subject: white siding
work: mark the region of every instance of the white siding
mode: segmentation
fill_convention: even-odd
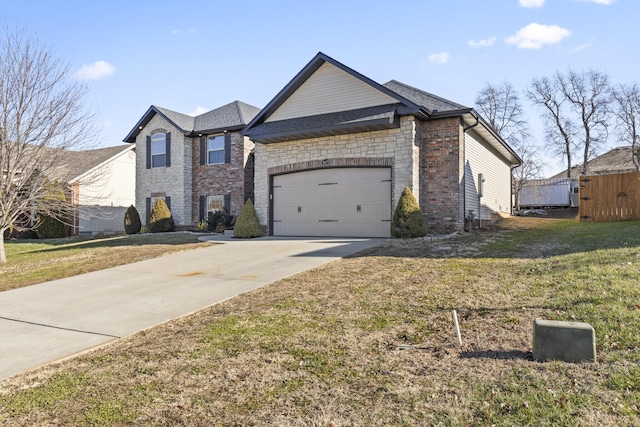
[[[129,206],[135,204],[135,196],[136,154],[134,150],[129,150],[80,178],[79,183],[79,233],[83,234],[103,232],[117,232],[124,231],[124,213]]]
[[[335,112],[396,103],[395,99],[387,95],[329,63],[325,63],[265,121],[268,122]]]
[[[473,209],[476,220],[480,209],[482,221],[491,220],[491,213],[511,213],[511,171],[509,163],[505,160],[478,135],[468,131],[465,135],[465,161],[464,172],[465,208],[464,213],[466,217],[469,210]],[[482,173],[484,178],[483,189],[483,195],[479,201],[478,192],[479,188],[478,177]]]

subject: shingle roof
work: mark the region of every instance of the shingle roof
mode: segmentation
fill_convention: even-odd
[[[156,106],[151,106],[156,109],[161,113],[182,131],[186,132],[190,131],[194,129],[195,117],[173,111],[162,107]]]
[[[255,117],[260,111],[260,109],[240,101],[236,101],[194,117],[158,106],[152,105],[125,138],[125,142],[133,143],[140,132],[151,120],[156,114],[160,114],[181,132],[185,134],[209,132],[219,132],[225,130],[236,130],[241,129]]]
[[[631,146],[621,146],[613,149],[587,162],[587,175],[601,175],[623,173],[634,172],[638,171],[633,161],[633,151]],[[583,168],[581,164],[571,168],[571,178],[578,178],[581,174]],[[550,178],[563,178],[567,176],[566,169]]]
[[[237,129],[243,127],[260,112],[260,109],[240,101],[233,102],[195,117],[195,122],[193,128],[193,132],[216,131],[227,129]]]
[[[55,173],[65,182],[71,181],[97,166],[122,152],[131,149],[132,145],[121,145],[117,146],[98,149],[79,151],[62,151],[60,154],[60,163]]]
[[[431,111],[456,111],[470,108],[446,99],[394,80],[392,80],[382,85],[385,87],[416,104],[426,108]]]
[[[379,106],[369,107],[356,110],[343,111],[312,116],[307,116],[272,122],[261,123],[253,128],[251,135],[252,140],[267,143],[286,140],[295,136],[296,139],[317,137],[329,135],[343,134],[384,129],[399,127],[396,111],[401,104],[390,104]]]

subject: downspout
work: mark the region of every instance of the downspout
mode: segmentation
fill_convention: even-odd
[[[463,165],[466,165],[466,132],[471,129],[479,125],[480,121],[480,117],[476,114],[475,116],[476,122],[473,124],[463,128],[463,140],[464,158]],[[463,214],[464,216],[464,211],[466,207],[466,180],[465,178],[463,189],[463,204],[465,208],[463,208]],[[481,222],[482,222],[480,206],[481,206],[481,198],[479,195],[478,200],[478,205],[479,209],[478,212],[479,224],[481,229]],[[468,113],[474,116],[473,111],[471,111]],[[472,224],[469,225],[470,229],[471,229]]]

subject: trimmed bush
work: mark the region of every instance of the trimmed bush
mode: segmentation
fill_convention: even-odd
[[[125,214],[124,221],[124,226],[126,234],[136,234],[140,232],[142,226],[139,214],[136,208],[132,204],[127,210]]]
[[[159,198],[154,205],[151,212],[149,222],[148,229],[150,233],[167,232],[172,231],[175,226],[171,213],[166,203],[163,199]]]
[[[61,186],[57,182],[53,183],[48,183],[48,193],[44,198],[46,204],[49,204],[52,211],[51,215],[42,213],[38,214],[36,234],[38,238],[42,239],[51,238],[62,238],[68,236],[68,225],[65,221],[67,214],[66,206],[67,200]]]
[[[247,238],[262,237],[262,231],[256,211],[251,199],[248,199],[242,208],[236,220],[234,227],[234,237],[241,238]]]
[[[419,206],[410,189],[406,186],[399,200],[392,219],[390,232],[392,237],[399,238],[409,238],[422,237],[427,234],[427,230],[425,221]]]
[[[62,238],[67,236],[67,231],[68,226],[56,218],[44,214],[40,214],[38,220],[40,224],[36,230],[37,237],[41,239],[54,238]]]

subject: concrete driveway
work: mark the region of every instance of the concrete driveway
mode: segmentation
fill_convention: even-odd
[[[250,240],[227,240],[211,247],[177,253],[158,258],[0,293],[0,381],[20,372],[60,359],[195,311],[300,272],[380,244],[382,239],[337,239],[273,238],[269,237]]]

